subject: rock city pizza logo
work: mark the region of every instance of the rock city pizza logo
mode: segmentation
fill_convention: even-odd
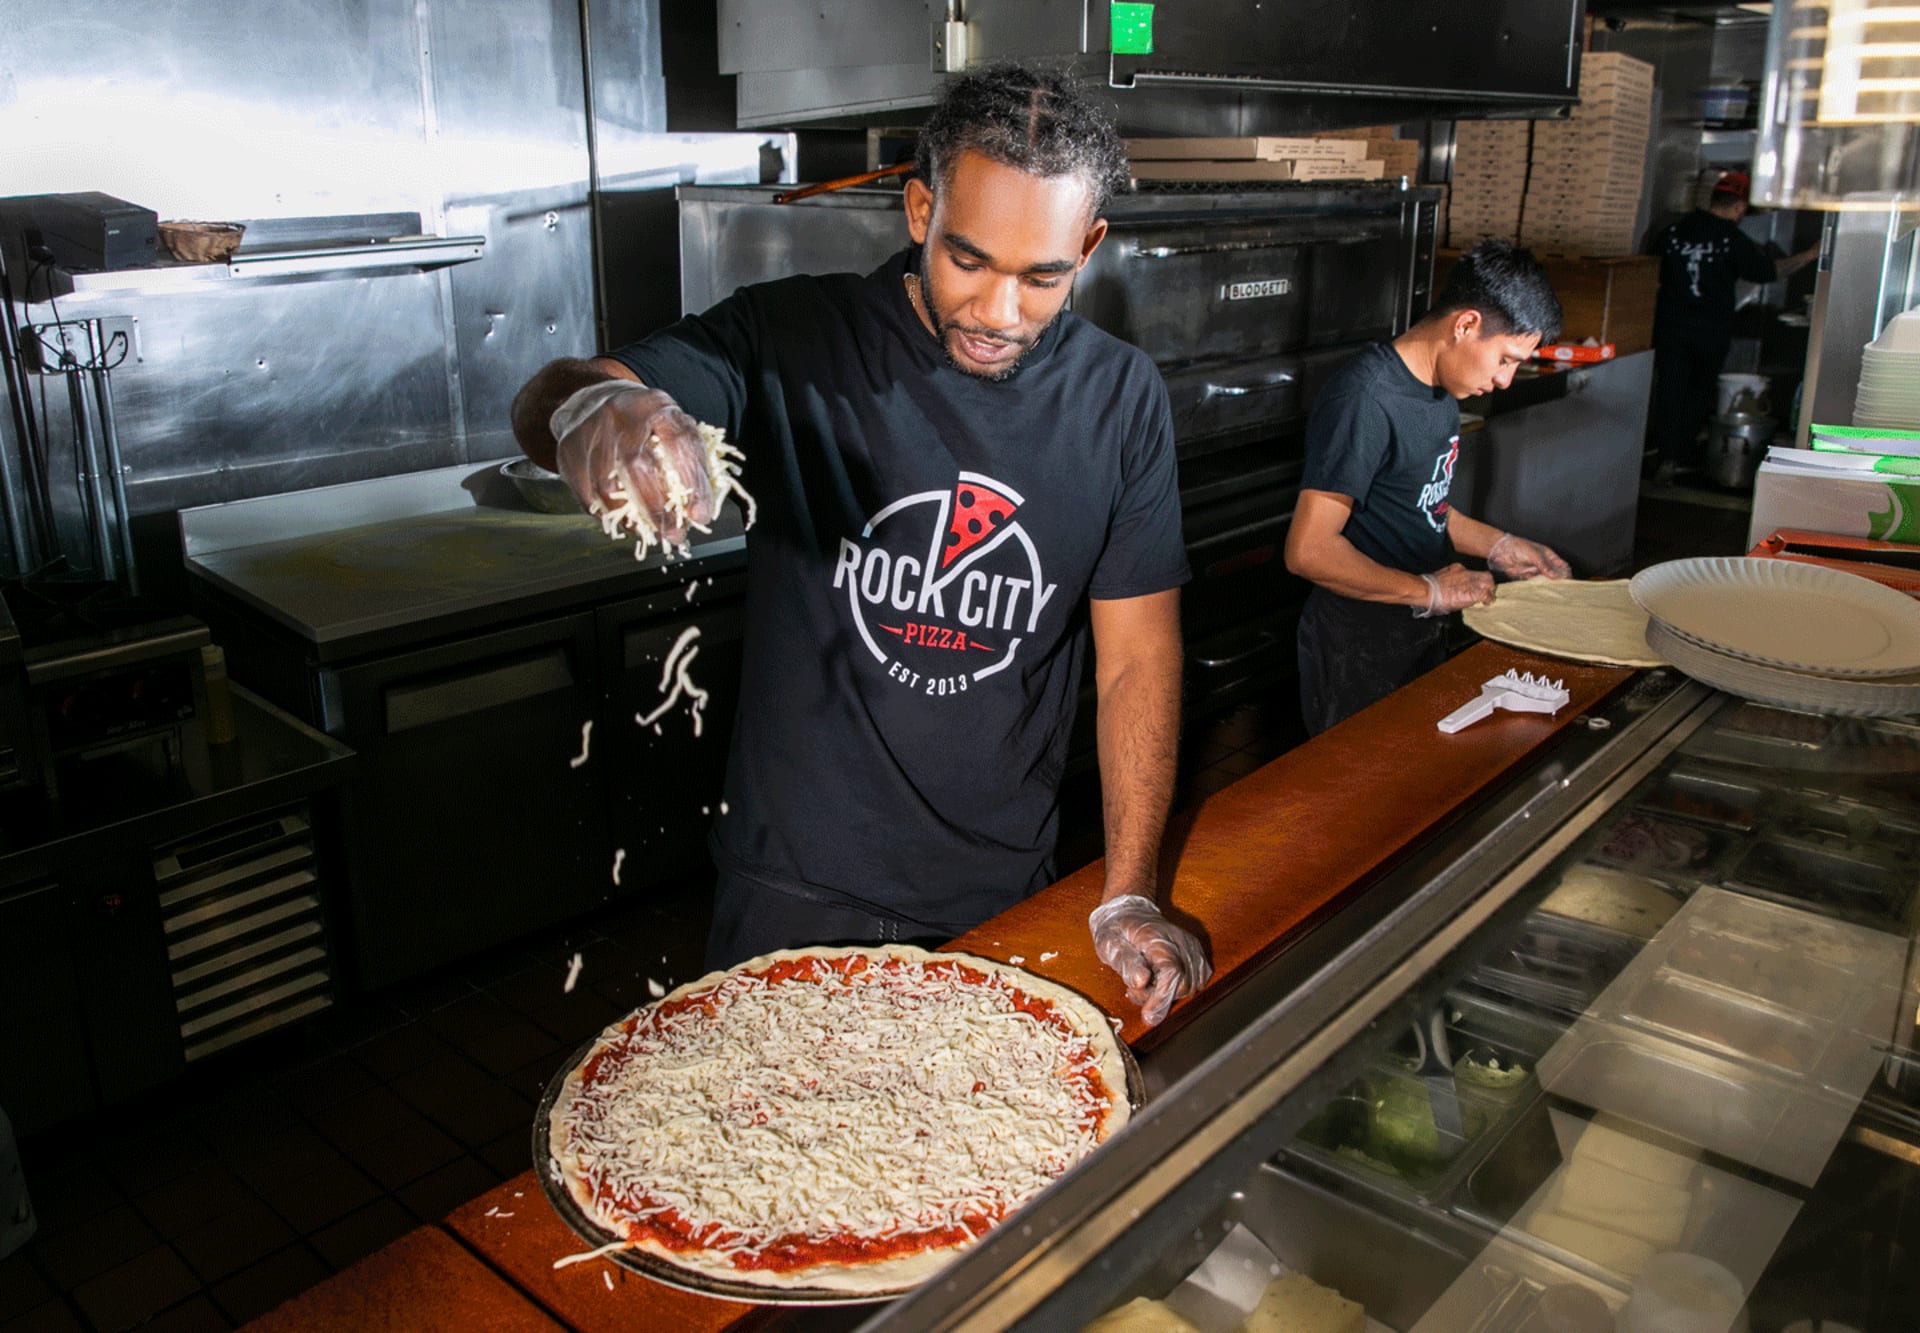
[[[870,517],[857,542],[842,537],[834,566],[832,587],[845,590],[852,617],[865,645],[893,681],[934,698],[961,693],[1011,666],[1024,638],[1037,634],[1041,615],[1059,588],[1046,582],[1034,542],[1015,516],[1025,501],[1014,489],[980,474],[962,472],[951,490],[921,492],[892,502]]]
[[[1418,507],[1434,531],[1443,533],[1447,530],[1450,492],[1458,452],[1459,436],[1451,437],[1446,451],[1436,456],[1431,480],[1422,487],[1418,499]]]

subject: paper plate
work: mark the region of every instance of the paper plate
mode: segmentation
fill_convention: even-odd
[[[1894,717],[1920,713],[1920,674],[1865,679],[1832,677],[1768,666],[1714,651],[1672,632],[1658,620],[1649,620],[1647,646],[1690,677],[1715,688],[1757,703],[1825,714],[1859,717]]]
[[[1704,647],[1753,662],[1842,678],[1868,678],[1920,672],[1920,603],[1866,578],[1817,565],[1739,557],[1702,557],[1655,565],[1634,576],[1629,585],[1633,601],[1669,630]]]

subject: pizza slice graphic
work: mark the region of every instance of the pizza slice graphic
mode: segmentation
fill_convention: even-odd
[[[950,509],[951,517],[941,559],[943,570],[955,560],[1005,526],[1022,503],[1020,497],[973,474],[963,473],[955,486]]]

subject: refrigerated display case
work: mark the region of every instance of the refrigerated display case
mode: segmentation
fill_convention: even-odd
[[[1367,1330],[1912,1330],[1920,1321],[1920,1081],[1914,939],[1920,884],[1920,724],[1795,714],[1748,704],[1662,671],[1647,673],[1285,953],[1247,977],[1142,1058],[1151,1101],[1104,1151],[948,1270],[867,1322],[866,1329],[1077,1329],[1138,1299],[1164,1301],[1200,1330],[1236,1329],[1270,1284],[1296,1273],[1362,1307]],[[1316,1308],[1264,1327],[1359,1329],[1359,1314],[1294,1279],[1277,1299]]]

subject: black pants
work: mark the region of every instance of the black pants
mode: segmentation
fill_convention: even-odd
[[[1651,398],[1648,436],[1660,463],[1670,463],[1677,467],[1698,467],[1705,462],[1705,452],[1697,437],[1715,409],[1718,379],[1726,360],[1732,336],[1727,331],[1664,327],[1656,333],[1654,385]]]
[[[1303,719],[1308,734],[1316,736],[1446,660],[1446,617],[1417,619],[1408,606],[1356,601],[1316,587],[1309,595],[1299,623],[1297,639],[1300,696]]]
[[[726,968],[776,950],[822,945],[866,945],[899,942],[934,948],[970,927],[933,926],[824,899],[800,896],[753,877],[723,870],[718,877],[705,961],[709,971]]]

